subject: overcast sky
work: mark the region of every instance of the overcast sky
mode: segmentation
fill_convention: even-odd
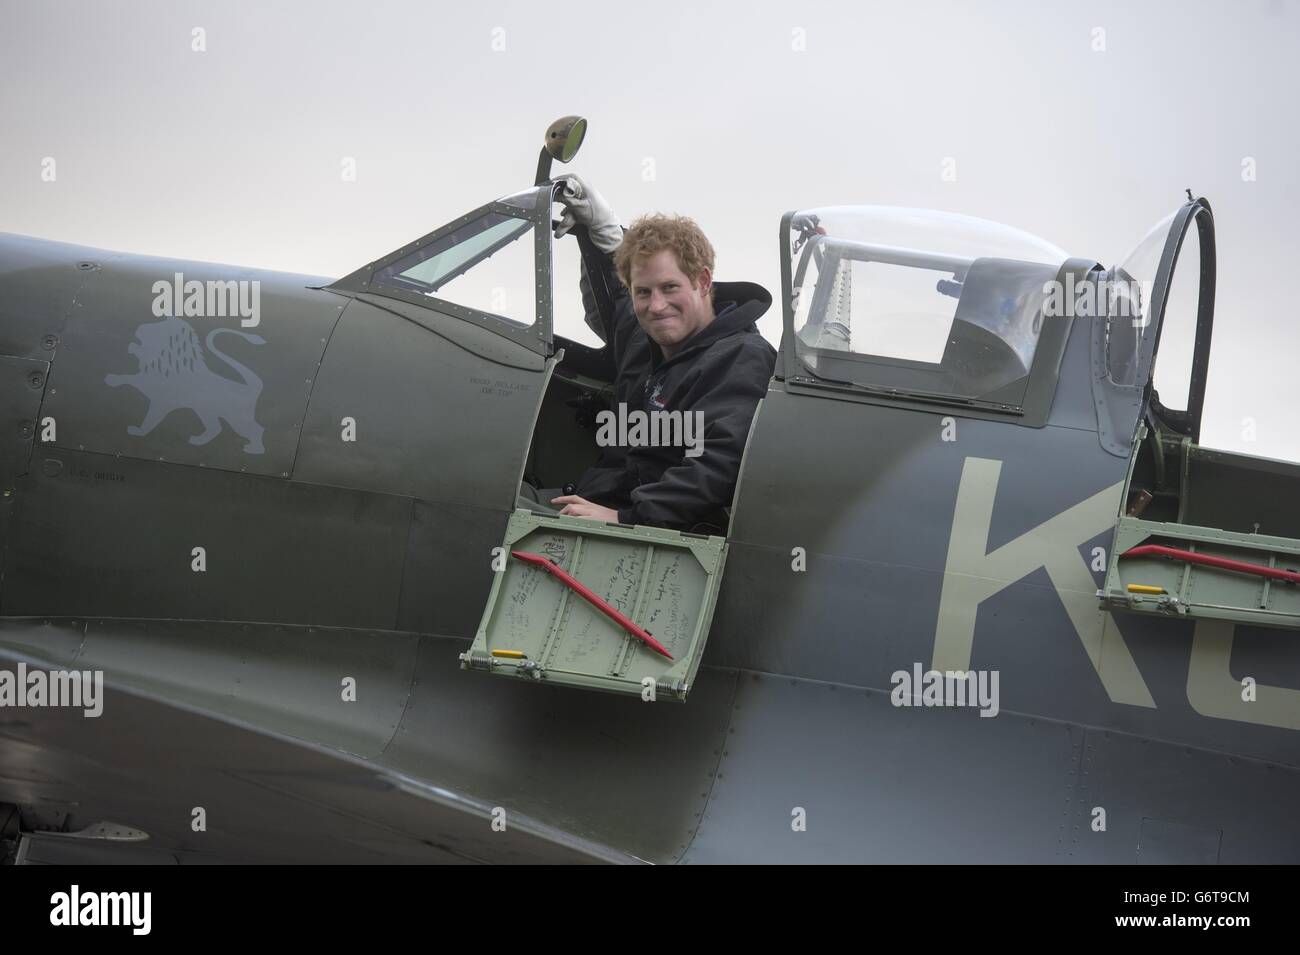
[[[1218,303],[1202,443],[1272,457],[1300,459],[1296,387],[1300,332],[1293,292],[1300,207],[1300,2],[918,2],[552,3],[434,2],[0,2],[0,230],[114,249],[339,277],[482,203],[531,185],[541,134],[553,118],[577,112],[591,121],[587,141],[572,168],[597,185],[625,222],[654,210],[692,215],[718,248],[717,279],[758,281],[779,297],[778,224],[786,209],[857,203],[936,208],[996,220],[1041,236],[1073,254],[1115,263],[1191,189],[1213,203],[1218,235]],[[780,335],[780,309],[774,306],[761,327],[774,342]],[[56,180],[41,179],[46,157],[56,160]],[[355,160],[355,182],[340,174],[348,158]]]

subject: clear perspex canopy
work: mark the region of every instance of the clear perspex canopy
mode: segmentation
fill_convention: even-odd
[[[985,220],[943,212],[870,206],[844,206],[806,210],[793,215],[789,240],[794,343],[800,364],[818,378],[863,386],[973,399],[999,394],[999,402],[1014,404],[1016,385],[1027,380],[1040,335],[1046,284],[1054,280],[1068,256],[1063,250],[1030,234]]]

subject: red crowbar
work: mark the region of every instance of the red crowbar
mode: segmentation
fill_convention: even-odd
[[[559,566],[552,560],[542,555],[516,550],[511,552],[512,556],[522,561],[542,568],[578,594],[629,633],[643,642],[650,648],[671,660],[672,656],[667,649],[647,632]]]
[[[1300,573],[1293,571],[1208,555],[1162,545],[1140,545],[1123,552],[1120,557],[1158,556],[1276,579],[1300,584]]]

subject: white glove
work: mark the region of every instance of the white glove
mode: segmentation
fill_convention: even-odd
[[[595,246],[605,252],[613,253],[622,242],[623,232],[620,221],[603,197],[574,173],[556,177],[555,182],[564,184],[556,199],[566,206],[560,224],[555,231],[555,237],[559,238],[566,234],[577,224],[585,225]]]

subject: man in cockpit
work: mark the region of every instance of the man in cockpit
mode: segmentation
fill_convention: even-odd
[[[566,514],[628,524],[644,524],[709,533],[725,533],[749,427],[774,370],[775,351],[754,325],[771,305],[771,294],[753,282],[714,282],[715,251],[701,230],[690,218],[654,214],[641,217],[626,231],[601,195],[575,175],[568,175],[558,198],[567,207],[555,235],[574,232],[582,253],[581,285],[587,322],[611,350],[616,367],[614,407],[618,414],[680,412],[684,435],[690,435],[692,421],[703,427],[694,446],[605,442],[597,463],[580,476],[573,493],[551,499]]]

